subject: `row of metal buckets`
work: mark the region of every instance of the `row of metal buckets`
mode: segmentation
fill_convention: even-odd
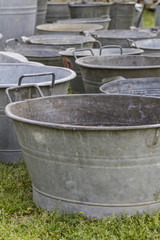
[[[96,57],[92,56],[77,59],[76,61],[81,61],[83,65],[93,64],[87,75],[87,80],[90,75],[93,82],[95,78],[103,80],[108,74],[103,67],[105,60],[105,65],[115,65],[114,61],[125,61],[120,64],[124,72],[128,69],[130,77],[133,71],[138,74],[138,77],[150,75],[152,84],[144,84],[145,80],[142,78],[143,86],[145,90],[142,94],[146,95],[147,90],[150,97],[129,95],[130,92],[123,94],[116,94],[112,92],[109,94],[78,94],[50,96],[52,87],[50,78],[44,79],[49,83],[45,83],[42,75],[42,83],[37,85],[47,85],[48,89],[46,94],[36,85],[29,85],[7,89],[7,94],[11,101],[16,101],[6,106],[6,113],[13,121],[26,164],[32,180],[34,201],[41,207],[51,211],[58,203],[60,211],[65,209],[68,213],[76,211],[83,211],[85,215],[89,215],[93,217],[103,217],[114,213],[118,214],[123,211],[132,214],[137,212],[150,211],[159,208],[159,158],[159,110],[160,98],[152,97],[153,91],[158,89],[158,82],[159,78],[153,80],[153,76],[159,76],[160,67],[159,62],[159,58],[139,56],[122,56],[110,57],[102,56]],[[18,69],[25,67],[19,75],[29,72],[30,67],[38,72],[42,72],[42,68],[49,71],[53,80],[53,67],[39,66],[21,63],[8,66],[6,73],[11,74],[7,78],[13,80],[14,73],[18,74]],[[40,82],[40,76],[33,76],[29,75],[20,77],[19,84],[27,78],[27,82],[32,83],[28,79],[34,79],[34,83]],[[95,69],[95,62],[98,58],[102,65],[101,69]],[[4,122],[1,133],[5,125],[10,120],[2,115]],[[54,70],[55,75],[60,75],[60,68],[56,67]],[[72,72],[72,77],[75,77],[75,73],[71,70],[65,69],[69,76]],[[123,85],[123,81],[128,81],[121,78],[117,90]],[[140,86],[136,83],[136,92],[132,92],[137,95],[137,88],[141,90],[142,82]],[[39,98],[17,102],[17,101],[38,96]],[[5,135],[3,139],[7,138],[8,125],[5,130]],[[5,74],[4,73],[2,85],[6,84]],[[127,89],[133,89],[131,80]],[[2,64],[3,72],[8,65]],[[119,76],[124,75],[118,67]],[[115,75],[116,66],[112,67]],[[116,84],[114,81],[105,84]],[[15,155],[15,152],[11,154],[10,159]],[[15,76],[15,83],[19,77]],[[45,98],[43,95],[50,95]],[[4,86],[5,89],[10,86]]]

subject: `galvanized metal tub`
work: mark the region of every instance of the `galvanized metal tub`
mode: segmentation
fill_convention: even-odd
[[[103,84],[100,88],[100,91],[106,94],[112,94],[135,95],[142,95],[147,96],[160,97],[160,77],[154,77],[156,78],[151,77],[153,78],[139,78],[127,79],[123,79],[117,80]]]
[[[49,1],[45,0],[37,0],[37,10],[36,21],[36,25],[38,25],[46,23],[46,19],[47,7],[47,2]]]
[[[72,23],[77,24],[98,24],[102,26],[104,30],[105,29],[108,29],[109,25],[109,24],[111,20],[109,16],[102,16],[104,17],[94,18],[78,18],[72,19],[58,20],[57,23],[61,23],[68,24]]]
[[[100,55],[110,56],[117,55],[122,55],[120,54],[127,55],[137,55],[143,53],[143,49],[142,51],[139,49],[126,48],[122,48],[119,46],[115,46],[109,45],[111,46],[104,46],[100,48],[85,49],[76,49],[78,50],[71,48],[67,49],[64,51],[60,51],[59,53],[63,58],[64,66],[68,68],[72,69],[76,72],[77,76],[76,77],[76,81],[70,81],[70,84],[72,93],[85,93],[85,90],[83,82],[81,73],[80,68],[75,62],[75,56],[76,58],[83,57],[93,55],[97,56]]]
[[[131,45],[131,47],[139,48],[144,50],[144,54],[151,53],[160,53],[160,38],[154,38],[156,39],[151,39],[141,40],[133,42],[132,40]]]
[[[110,8],[112,4],[113,3],[98,1],[100,2],[84,2],[86,3],[80,2],[69,2],[68,4],[70,12],[71,19],[72,18],[95,18],[100,17],[104,15],[108,15],[109,17]]]
[[[80,48],[82,44],[84,44],[89,47],[93,47],[92,46],[95,41],[95,39],[91,37],[79,36],[76,37],[75,35],[68,37],[70,36],[65,36],[63,39],[62,36],[41,35],[37,35],[39,36],[34,36],[26,38],[25,36],[25,43],[23,40],[19,39],[10,39],[6,41],[6,45],[5,49],[6,51],[10,51],[22,54],[30,61],[33,61],[42,63],[46,65],[63,67],[64,65],[63,60],[60,54],[59,53],[60,50],[63,50],[67,48],[67,47],[71,47]]]
[[[120,56],[93,56],[80,58],[76,60],[76,62],[80,67],[82,75],[83,81],[84,86],[87,93],[94,93],[99,92],[99,88],[102,84],[102,80],[105,78],[106,83],[107,81],[111,81],[113,77],[118,76],[122,76],[126,78],[133,78],[154,77],[158,77],[160,74],[160,62],[158,57],[140,56],[133,55],[127,56],[124,55]]]
[[[103,30],[92,32],[92,36],[97,40],[99,40],[102,44],[103,45],[119,45],[125,48],[126,46],[126,48],[130,47],[130,44],[129,44],[127,39],[131,39],[135,41],[143,39],[155,38],[157,35],[156,33],[146,32],[135,30],[120,30],[116,29],[118,30]]]
[[[33,35],[35,30],[36,17],[37,7],[37,0],[13,0],[11,1],[1,0],[0,13],[0,26],[1,32],[3,35],[3,40],[5,41],[6,39],[13,38],[17,38],[22,36],[23,35],[30,36],[28,35]]]
[[[113,2],[113,3],[110,8],[110,14],[111,20],[109,24],[109,29],[130,29],[130,28],[133,23],[134,14],[135,8],[135,2]]]
[[[103,28],[101,25],[97,24],[65,24],[54,23],[50,24],[44,24],[36,26],[36,34],[62,34],[63,36],[73,34],[77,35],[84,34],[85,31],[90,31],[99,30]]]
[[[23,84],[35,83],[39,85],[44,95],[63,94],[67,93],[68,85],[69,85],[69,81],[75,77],[75,73],[71,70],[64,68],[53,67],[45,66],[40,66],[32,64],[22,63],[15,63],[7,64],[3,63],[5,64],[0,64],[0,134],[0,162],[8,163],[9,162],[19,162],[19,159],[22,155],[20,147],[18,143],[14,128],[11,121],[5,116],[5,107],[8,103],[7,97],[5,93],[6,88],[16,86],[18,85],[18,80],[21,76],[25,74],[46,73],[55,73],[55,86],[51,87],[51,81],[52,79],[50,75],[48,76],[30,77],[23,79]]]
[[[160,146],[159,135],[160,123],[158,115],[160,114],[160,99],[136,96],[125,96],[98,94],[92,94],[76,95],[72,95],[47,97],[9,104],[6,108],[6,113],[14,122],[14,124],[32,182],[33,190],[33,196],[35,203],[41,207],[51,211],[58,205],[59,210],[71,213],[76,211],[81,212],[92,217],[104,217],[113,213],[118,214],[121,212],[131,214],[141,213],[144,211],[150,212],[160,207],[159,193],[160,177]]]
[[[49,2],[48,0],[47,7],[46,22],[49,23],[55,22],[56,20],[63,19],[69,19],[70,17],[70,13],[68,5],[68,3],[63,1],[63,2],[56,1],[56,2],[51,1]]]

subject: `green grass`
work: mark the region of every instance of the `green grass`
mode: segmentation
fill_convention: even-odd
[[[145,9],[144,13],[143,14],[143,26],[146,27],[151,27],[155,26],[155,12],[148,9]]]
[[[57,208],[51,213],[37,207],[32,200],[32,189],[30,179],[24,162],[23,161],[19,164],[15,164],[5,165],[0,163],[0,240],[28,240],[32,239],[37,240],[47,239],[55,240],[59,240],[63,239],[68,240],[143,240],[152,240],[160,239],[160,210],[152,214],[152,215],[145,213],[141,215],[132,216],[122,215],[118,217],[113,216],[102,219],[92,219],[86,218],[80,213],[76,213],[69,215],[64,212],[63,214],[59,213]],[[154,13],[150,11],[145,10],[144,15],[144,26],[154,26]]]
[[[45,210],[38,208],[34,203],[32,199],[32,189],[30,179],[24,162],[23,161],[19,164],[12,164],[8,165],[0,164],[0,240],[28,240],[32,239],[37,240],[46,239],[57,240],[61,239],[72,240],[102,240],[100,239],[109,240],[135,240],[160,239],[160,210],[150,215],[146,213],[134,216],[121,215],[119,218],[114,216],[101,219],[94,219],[86,218],[80,213],[75,213],[71,215],[66,214],[65,212],[62,214],[58,212],[58,208],[53,212],[51,213]]]

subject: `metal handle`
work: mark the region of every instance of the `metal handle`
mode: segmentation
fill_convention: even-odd
[[[82,42],[81,47],[82,48],[84,48],[84,44],[91,43],[93,43],[93,46],[96,42],[99,46],[100,49],[102,46],[101,42],[97,40],[92,40],[94,41],[86,41]]]
[[[76,52],[90,51],[93,56],[94,56],[94,54],[92,50],[93,49],[87,48],[86,49],[84,48],[82,49],[76,49],[73,53],[74,58],[77,59]]]
[[[13,43],[15,44],[13,45],[16,45],[21,42],[19,40],[15,38],[10,38],[12,39],[7,39],[5,42],[5,47],[7,50],[8,44]]]
[[[100,49],[99,55],[103,54],[102,53],[102,50],[106,48],[119,48],[120,49],[120,53],[122,56],[123,52],[122,47],[118,45],[104,45],[106,46],[102,46]]]
[[[127,79],[122,76],[112,76],[114,77],[109,77],[102,79],[102,83],[106,83],[117,80],[125,80]]]
[[[5,91],[8,99],[10,103],[13,102],[11,97],[10,94],[11,90],[12,91],[16,92],[22,89],[27,89],[28,87],[28,89],[32,87],[37,89],[38,93],[39,93],[40,97],[44,97],[44,96],[39,86],[35,84],[28,84],[30,85],[19,86],[7,88]]]
[[[25,74],[20,77],[18,81],[18,86],[20,86],[22,82],[23,78],[30,77],[43,76],[47,75],[51,75],[52,77],[52,81],[50,87],[53,87],[54,86],[55,78],[55,74],[52,72],[49,72],[45,73],[39,73],[29,74]]]
[[[128,43],[130,47],[138,48],[134,40],[131,39],[127,39]]]

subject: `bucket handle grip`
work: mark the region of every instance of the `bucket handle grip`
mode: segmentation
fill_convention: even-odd
[[[40,73],[28,74],[24,74],[19,78],[18,82],[18,86],[20,86],[22,82],[23,78],[30,77],[42,76],[51,75],[52,77],[52,81],[50,87],[52,88],[54,86],[55,80],[55,74],[52,72],[46,72],[44,73]]]
[[[93,56],[94,56],[94,54],[92,50],[93,49],[88,48],[84,48],[82,49],[76,49],[73,53],[74,58],[77,59],[76,53],[78,52],[89,51],[90,51]]]
[[[122,47],[118,45],[107,45],[103,46],[100,48],[99,55],[102,55],[102,50],[106,48],[119,48],[120,49],[120,53],[122,56],[123,52]]]
[[[133,48],[138,48],[135,41],[131,39],[127,39],[129,46]]]
[[[101,42],[98,40],[94,40],[92,41],[85,41],[81,43],[81,48],[84,48],[84,45],[88,43],[93,43],[93,45],[96,44],[99,46],[100,49],[102,46]]]
[[[40,96],[40,97],[44,97],[44,96],[39,86],[35,84],[30,84],[22,86],[11,87],[6,89],[5,91],[8,99],[11,104],[13,101],[11,97],[10,92],[13,91],[15,92],[21,89],[27,89],[28,87],[28,89],[32,87],[32,88],[36,88]]]

